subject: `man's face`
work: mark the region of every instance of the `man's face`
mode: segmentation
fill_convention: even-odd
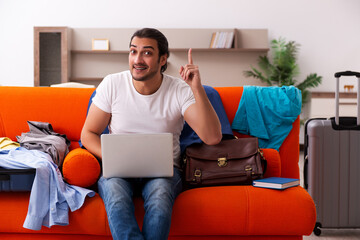
[[[129,68],[132,76],[134,80],[141,81],[145,81],[150,79],[159,74],[160,77],[161,66],[166,63],[166,56],[161,56],[159,59],[159,52],[156,39],[134,37],[131,42],[130,46],[129,61]]]

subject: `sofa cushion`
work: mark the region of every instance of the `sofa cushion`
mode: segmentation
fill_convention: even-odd
[[[39,87],[0,87],[0,106],[8,106],[0,109],[0,134],[4,137],[8,137],[16,142],[16,136],[20,136],[22,132],[27,132],[29,128],[26,121],[38,121],[51,123],[55,132],[66,135],[70,141],[79,141],[80,135],[86,116],[86,107],[90,96],[94,89],[88,88],[61,88]],[[15,105],[11,106],[7,102],[11,102]]]
[[[246,236],[282,235],[286,236],[295,235],[307,235],[311,234],[316,218],[315,206],[309,194],[301,187],[295,187],[283,190],[266,189],[249,186],[228,186],[224,187],[210,187],[191,189],[180,194],[174,204],[170,235],[171,237],[180,236]],[[40,233],[86,234],[102,236],[110,236],[107,218],[103,202],[98,194],[91,198],[87,198],[83,207],[77,211],[69,213],[69,226],[54,226],[50,228],[43,227],[41,231],[34,231],[23,228],[22,225],[25,220],[30,193],[18,192],[3,192],[0,196],[0,211],[2,215],[0,219],[0,232],[13,233]],[[136,198],[134,202],[136,217],[140,226],[142,226],[142,217],[144,213],[142,199]]]
[[[170,236],[182,235],[223,236],[273,235],[307,235],[311,234],[313,228],[316,220],[315,206],[309,194],[301,186],[280,190],[267,189],[248,186],[228,186],[224,187],[211,187],[192,189],[184,192],[180,194],[175,202],[173,210],[173,215]]]
[[[0,223],[0,233],[47,233],[56,234],[60,233],[64,234],[78,234],[107,236],[110,235],[107,218],[104,205],[101,198],[97,193],[93,198],[86,197],[83,207],[73,212],[69,212],[69,225],[65,226],[53,226],[50,228],[44,227],[39,231],[28,230],[22,227],[27,214],[30,192],[2,192],[0,195],[0,210],[1,214]],[[21,237],[15,239],[22,239]]]
[[[86,150],[81,148],[77,148],[69,152],[66,156],[63,163],[63,169],[62,167],[63,176],[66,182],[70,184],[75,185],[82,187],[88,187],[96,183],[96,182],[99,177],[101,169],[98,161],[91,153]]]

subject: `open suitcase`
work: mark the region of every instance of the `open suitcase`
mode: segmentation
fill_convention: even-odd
[[[6,192],[11,191],[31,191],[32,186],[34,178],[35,178],[36,171],[37,170],[32,168],[28,169],[7,169],[0,167],[0,192],[2,191]]]
[[[335,117],[329,119],[321,118],[311,119],[306,122],[305,127],[304,158],[305,158],[304,173],[304,184],[315,203],[317,212],[317,221],[314,230],[315,235],[321,235],[321,228],[360,228],[360,103],[360,73],[347,71],[348,72],[340,72],[335,74],[336,82],[336,89],[335,96],[336,106]],[[357,117],[339,117],[339,81],[341,76],[356,76],[359,82],[358,86],[357,103]]]

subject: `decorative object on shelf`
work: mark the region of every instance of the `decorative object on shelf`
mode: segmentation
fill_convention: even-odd
[[[301,90],[302,96],[302,107],[308,100],[309,92],[308,88],[313,88],[321,84],[322,80],[322,76],[318,76],[316,73],[312,73],[307,76],[305,80],[298,84],[295,78],[299,73],[299,68],[297,62],[296,64],[298,50],[300,45],[293,41],[286,42],[285,38],[280,38],[271,41],[271,51],[272,61],[266,56],[259,56],[258,63],[260,70],[254,67],[251,67],[252,70],[246,71],[244,73],[245,76],[255,78],[267,83],[268,86],[274,86],[272,85],[283,86],[293,85]]]
[[[107,39],[92,39],[92,50],[99,51],[109,51],[109,40]]]
[[[95,85],[86,84],[74,82],[65,82],[67,83],[63,83],[50,85],[50,87],[55,87],[72,88],[95,88]]]
[[[234,37],[234,31],[230,32],[214,32],[212,35],[211,41],[210,44],[210,48],[224,48],[228,49],[233,47]]]
[[[354,85],[344,85],[344,88],[345,92],[352,92],[354,88]]]

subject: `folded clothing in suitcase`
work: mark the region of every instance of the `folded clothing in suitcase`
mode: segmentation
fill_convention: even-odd
[[[31,191],[32,186],[34,178],[35,178],[36,171],[37,170],[32,168],[28,169],[7,169],[0,167],[0,191]]]

